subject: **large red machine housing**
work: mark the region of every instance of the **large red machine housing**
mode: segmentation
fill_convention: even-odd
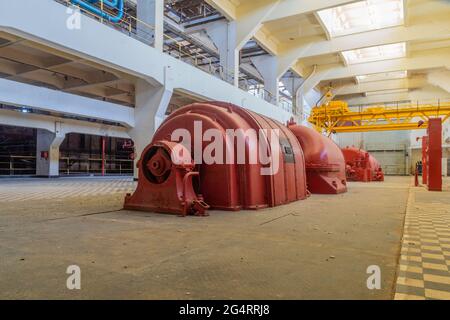
[[[346,168],[345,160],[341,150],[331,139],[308,127],[296,125],[295,123],[289,123],[288,128],[292,131],[299,141],[303,150],[305,158],[308,190],[314,194],[339,194],[347,191]]]
[[[348,147],[341,149],[344,156],[346,165],[346,172],[347,180],[352,181],[366,182],[377,181],[384,181],[384,174],[380,165],[378,161],[371,155],[367,151],[353,147]]]
[[[124,208],[126,209],[178,214],[183,216],[191,214],[204,215],[209,208],[220,210],[237,211],[243,209],[258,209],[277,206],[307,198],[309,193],[306,184],[305,161],[301,146],[294,134],[285,126],[273,120],[231,104],[219,102],[191,104],[176,111],[167,118],[155,134],[152,142],[144,151],[138,163],[139,173],[139,181],[135,194],[126,196]],[[278,130],[280,149],[278,153],[270,155],[279,159],[279,169],[274,175],[261,175],[261,169],[265,167],[259,160],[255,165],[248,161],[244,164],[237,164],[237,144],[226,143],[227,129],[255,130],[258,132],[262,129],[267,131]],[[178,129],[184,129],[192,135],[191,151],[195,149],[195,135],[204,135],[208,129],[218,129],[222,134],[224,153],[231,151],[235,160],[233,164],[194,164],[194,156],[184,148],[176,149],[179,141],[171,142],[171,135]],[[245,154],[246,160],[257,147],[252,140],[245,140]],[[202,142],[201,149],[205,150],[211,142]],[[263,138],[269,143],[268,135]],[[201,123],[200,132],[197,126]]]

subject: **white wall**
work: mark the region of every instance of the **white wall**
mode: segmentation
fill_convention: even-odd
[[[340,133],[336,135],[336,141],[341,148],[349,146],[354,146],[371,152],[380,163],[386,174],[400,175],[409,174],[410,163],[411,159],[410,150],[410,145],[411,131],[386,131],[384,132],[369,132],[347,133]]]
[[[365,149],[371,149],[375,148],[380,149],[386,148],[386,149],[396,145],[405,145],[408,147],[410,146],[411,132],[409,131],[386,131],[384,132],[366,132],[346,133],[342,133],[336,134],[336,140],[339,146],[343,148],[343,147],[352,146],[359,147]]]

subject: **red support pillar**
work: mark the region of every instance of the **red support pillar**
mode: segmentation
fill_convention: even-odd
[[[429,120],[428,133],[428,141],[427,164],[428,168],[427,172],[428,176],[428,191],[442,191],[442,120],[439,118],[434,118]]]
[[[428,177],[427,173],[428,171],[427,158],[428,138],[429,137],[425,136],[422,139],[422,183],[423,185],[427,185],[428,181]]]

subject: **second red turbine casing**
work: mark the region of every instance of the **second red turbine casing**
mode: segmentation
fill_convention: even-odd
[[[345,168],[345,160],[340,148],[329,138],[310,128],[293,124],[289,124],[288,128],[292,131],[299,141],[303,150],[305,157],[308,190],[314,194],[339,194],[347,191],[347,185]]]
[[[379,163],[371,154],[364,150],[353,147],[347,147],[342,149],[346,164],[346,170],[347,180],[352,181],[366,182],[377,181],[384,181],[384,174],[381,167]]]

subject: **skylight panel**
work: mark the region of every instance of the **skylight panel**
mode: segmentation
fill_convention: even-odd
[[[407,78],[407,71],[397,71],[395,72],[379,73],[367,75],[364,75],[356,76],[358,83],[364,83],[368,82],[379,81],[397,79],[402,79]]]
[[[317,14],[331,37],[335,37],[375,30],[402,25],[404,24],[404,9],[403,0],[365,0],[345,5],[322,10],[317,12]]]
[[[354,64],[371,62],[391,59],[402,58],[406,56],[406,43],[402,42],[404,43],[400,43],[378,46],[370,47],[352,50],[342,52],[342,55],[348,65]]]
[[[380,95],[389,94],[396,94],[409,92],[409,89],[394,89],[392,90],[388,90],[376,91],[366,92],[365,95],[368,96]]]

